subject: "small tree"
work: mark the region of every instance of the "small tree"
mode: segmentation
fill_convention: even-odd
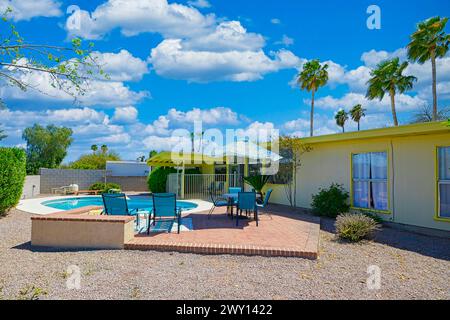
[[[60,165],[67,154],[67,150],[73,141],[71,128],[59,127],[52,125],[45,127],[36,124],[32,127],[26,128],[23,133],[23,138],[27,143],[26,153],[27,155],[27,174],[37,174],[40,168],[56,168]]]
[[[101,147],[101,151],[104,155],[105,154],[108,152],[108,148],[107,145],[103,144]]]
[[[342,131],[345,132],[345,124],[349,117],[346,111],[342,109],[341,109],[336,113],[335,117],[336,123],[339,127],[342,127]]]
[[[310,146],[303,144],[299,138],[290,136],[280,136],[279,143],[280,149],[283,149],[289,152],[291,159],[293,170],[293,176],[288,183],[292,186],[286,188],[287,194],[288,199],[292,207],[297,207],[297,173],[301,166],[301,158],[303,154],[312,150]]]

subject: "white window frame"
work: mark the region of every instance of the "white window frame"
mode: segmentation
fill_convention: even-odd
[[[441,215],[441,189],[441,185],[450,185],[450,180],[441,180],[440,177],[440,170],[439,172],[440,164],[439,149],[445,149],[450,148],[450,147],[443,146],[437,148],[437,175],[437,194],[438,192],[437,205],[438,205],[437,216],[440,219],[446,219],[450,220],[450,217],[446,217]]]

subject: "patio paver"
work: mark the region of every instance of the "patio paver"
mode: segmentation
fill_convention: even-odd
[[[226,216],[225,209],[217,208],[211,218],[207,219],[207,212],[192,214],[185,213],[182,217],[189,217],[193,219],[194,231],[179,233],[157,233],[149,235],[138,235],[132,240],[124,244],[127,250],[153,250],[208,254],[228,254],[297,257],[316,259],[318,255],[318,251],[320,224],[320,218],[298,213],[293,213],[291,208],[279,206],[270,206],[260,217],[259,228],[253,220],[240,220],[239,226],[235,227],[235,221]]]

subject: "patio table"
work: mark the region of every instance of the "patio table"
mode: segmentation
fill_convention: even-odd
[[[230,207],[231,208],[231,212],[228,214],[231,215],[231,218],[233,218],[233,207],[238,198],[238,193],[224,193],[226,194],[222,194],[222,197],[227,199]],[[256,194],[256,197],[257,199],[261,197],[260,196],[259,194]]]

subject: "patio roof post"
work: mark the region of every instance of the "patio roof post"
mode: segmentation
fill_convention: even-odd
[[[185,193],[185,165],[183,161],[181,176],[181,192],[180,196],[183,200],[184,199]]]

